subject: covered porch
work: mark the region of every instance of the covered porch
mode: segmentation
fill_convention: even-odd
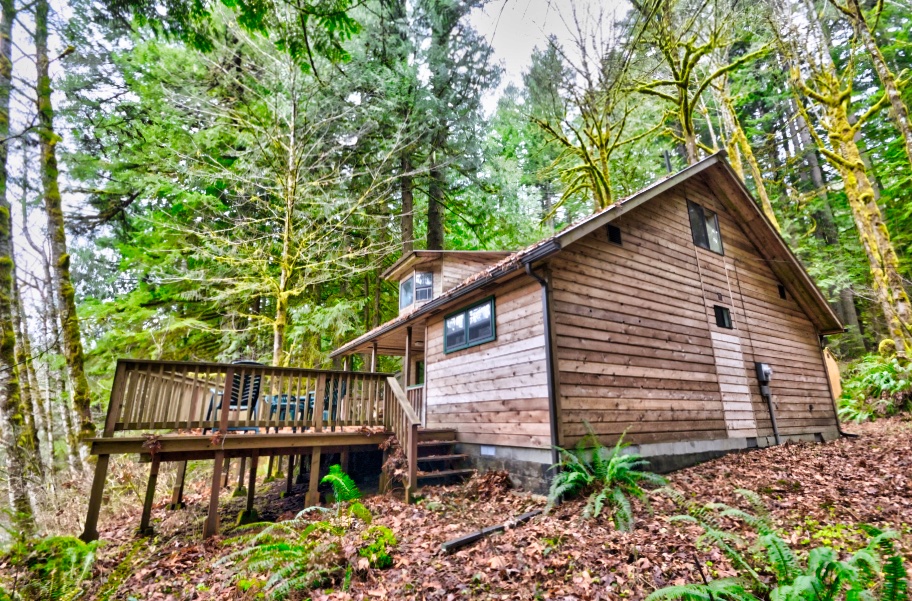
[[[364,365],[369,367],[372,372],[376,370],[380,356],[402,357],[402,370],[394,376],[405,393],[410,405],[419,418],[422,425],[426,425],[425,393],[426,389],[425,368],[425,345],[427,337],[426,320],[410,320],[407,314],[378,327],[333,351],[330,357],[337,358],[341,357],[346,365],[350,364],[351,356],[362,355]]]

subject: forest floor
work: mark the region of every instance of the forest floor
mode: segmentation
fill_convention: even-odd
[[[642,599],[656,588],[677,583],[700,582],[702,569],[710,579],[735,575],[726,559],[715,549],[698,548],[695,541],[701,530],[668,520],[679,512],[668,498],[655,495],[652,514],[639,507],[633,533],[616,532],[609,518],[582,520],[582,501],[572,501],[543,516],[446,556],[439,551],[442,542],[545,505],[542,497],[498,487],[494,478],[477,478],[463,485],[423,489],[423,500],[409,506],[393,496],[375,496],[365,499],[376,523],[391,527],[399,542],[391,569],[356,571],[348,591],[313,591],[312,599]],[[669,475],[670,485],[699,503],[720,502],[745,507],[735,489],[751,489],[761,495],[786,539],[798,550],[825,544],[843,552],[863,546],[866,537],[857,525],[868,524],[900,531],[903,552],[912,559],[912,421],[895,418],[846,428],[861,435],[824,444],[794,444],[733,454]],[[108,522],[95,577],[87,599],[255,599],[255,591],[240,592],[232,566],[214,563],[232,549],[222,537],[202,542],[199,529],[206,502],[201,487],[188,495],[188,510],[166,513],[163,502],[155,511],[157,534],[152,540],[134,538],[138,515]],[[287,519],[300,509],[301,495],[279,500],[279,484],[261,494],[257,506],[272,506],[272,518]],[[223,502],[224,520],[229,523],[240,507],[241,498]]]

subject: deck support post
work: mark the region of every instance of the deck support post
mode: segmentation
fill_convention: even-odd
[[[349,469],[350,453],[347,447],[340,452],[340,459],[339,461],[342,471],[348,473]]]
[[[89,501],[87,515],[84,530],[79,538],[85,542],[89,542],[97,540],[99,536],[97,529],[98,519],[103,499],[103,495],[109,463],[110,455],[99,455],[96,465]]]
[[[183,496],[187,465],[187,461],[182,461],[177,463],[175,482],[172,491],[171,503],[167,506],[169,510],[176,510],[181,509],[186,505],[183,501]]]
[[[286,497],[291,496],[292,492],[293,484],[294,462],[294,455],[288,455],[288,465],[286,477],[286,486],[285,490],[281,495],[282,499]]]
[[[138,535],[143,536],[150,536],[154,533],[150,525],[152,506],[153,505],[160,464],[160,458],[155,454],[152,458],[141,519],[138,531]]]
[[[264,479],[264,483],[270,482],[274,480],[273,471],[273,467],[275,456],[270,454],[267,465],[267,471],[266,475]]]
[[[320,497],[318,488],[319,483],[321,456],[321,451],[320,447],[315,447],[312,452],[311,459],[309,486],[305,499],[305,506],[309,507],[319,505]]]
[[[304,484],[306,481],[306,473],[304,467],[304,460],[306,455],[303,454],[299,455],[297,460],[298,470],[297,478],[295,480],[295,484]]]
[[[412,372],[411,364],[412,356],[412,348],[413,340],[412,327],[408,326],[406,329],[405,352],[402,369],[403,377],[403,390],[407,390],[408,386],[410,385]]]
[[[222,473],[224,458],[224,451],[218,451],[214,454],[213,465],[213,470],[210,494],[210,499],[207,519],[204,525],[203,536],[205,538],[218,534],[219,526],[219,512],[218,514],[220,483]]]
[[[236,489],[232,492],[232,497],[241,497],[246,495],[247,491],[244,485],[244,478],[246,471],[246,467],[247,457],[243,456],[240,460],[240,467],[238,475],[237,484]]]
[[[229,483],[230,475],[230,465],[231,461],[229,457],[224,460],[224,467],[222,475],[222,479],[221,488],[227,488]]]
[[[256,486],[256,479],[259,455],[259,451],[254,450],[251,457],[247,488],[246,489],[246,506],[244,511],[242,511],[238,518],[238,525],[242,525],[252,523],[258,521],[259,517],[257,512],[254,508],[254,501]]]

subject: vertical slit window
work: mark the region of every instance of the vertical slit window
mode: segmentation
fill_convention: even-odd
[[[400,295],[399,304],[400,310],[413,304],[414,301],[413,288],[414,281],[412,277],[409,278],[400,283]]]
[[[609,242],[618,245],[622,245],[621,232],[620,228],[609,223],[606,227]]]

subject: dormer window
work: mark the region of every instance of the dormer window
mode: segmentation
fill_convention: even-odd
[[[415,274],[415,301],[417,302],[430,301],[433,297],[433,272],[419,272]]]
[[[410,277],[400,283],[400,293],[399,304],[400,310],[413,304],[414,300],[414,282],[413,277]]]
[[[434,276],[432,272],[417,272],[411,276],[404,280],[400,284],[400,300],[399,304],[400,310],[410,306],[416,302],[425,302],[433,299],[433,285]]]

